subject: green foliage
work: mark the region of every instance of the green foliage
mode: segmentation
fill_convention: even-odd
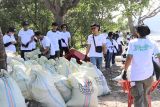
[[[87,36],[91,33],[90,30],[90,25],[93,23],[99,23],[101,26],[101,31],[105,30],[109,31],[113,31],[120,30],[124,31],[128,30],[128,23],[126,19],[126,16],[135,14],[139,14],[143,8],[148,6],[149,0],[144,0],[140,3],[136,3],[135,0],[80,0],[80,1],[79,5],[75,8],[70,9],[66,14],[64,23],[67,23],[69,27],[69,31],[71,32],[72,36],[72,45],[77,48],[79,48],[83,47],[86,43]],[[18,29],[17,30],[21,29],[21,22],[25,20],[28,20],[31,24],[30,28],[31,27],[35,30],[39,30],[46,34],[50,27],[52,22],[55,20],[51,11],[46,8],[44,4],[44,0],[3,0],[0,4],[0,24],[2,28],[3,33],[6,32],[7,28],[10,26],[14,26]],[[116,17],[112,14],[116,11],[120,11],[123,6],[125,8],[122,12],[120,17],[118,18],[116,22],[112,20]],[[62,5],[64,0],[61,0]]]

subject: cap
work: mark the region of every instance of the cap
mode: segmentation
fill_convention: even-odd
[[[22,23],[22,27],[23,26],[29,25],[29,22],[27,21],[23,21]]]

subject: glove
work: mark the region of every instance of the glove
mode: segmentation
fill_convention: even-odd
[[[64,44],[65,42],[65,40],[63,39],[61,39]]]
[[[84,61],[87,61],[88,57],[89,56],[85,55]]]
[[[24,44],[22,44],[22,47],[26,47],[26,45]]]
[[[122,76],[123,81],[124,80],[127,80],[127,71],[124,70],[124,72]]]
[[[26,49],[29,45],[29,41],[26,45]]]
[[[38,54],[38,58],[40,58],[42,55],[43,54]]]

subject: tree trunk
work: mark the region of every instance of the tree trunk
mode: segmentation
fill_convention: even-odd
[[[64,16],[57,14],[59,15],[54,15],[54,18],[56,22],[60,25],[64,23]]]
[[[128,15],[130,16],[127,16],[128,20],[128,25],[131,33],[134,34],[135,33],[134,22],[132,16]]]
[[[5,50],[3,42],[3,36],[1,31],[1,27],[0,29],[0,50],[1,48],[0,53],[0,69],[4,69],[7,70],[7,61],[6,63],[7,56],[5,52]]]

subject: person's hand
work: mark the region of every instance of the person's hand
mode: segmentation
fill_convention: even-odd
[[[38,58],[39,58],[43,55],[40,54],[38,54]]]
[[[26,45],[22,43],[22,45],[21,43],[22,47],[26,47]]]
[[[87,61],[88,57],[89,56],[85,55],[84,61]]]
[[[27,48],[28,47],[30,42],[26,42],[28,43],[24,46]]]
[[[123,80],[127,80],[127,71],[124,70],[122,77]]]

